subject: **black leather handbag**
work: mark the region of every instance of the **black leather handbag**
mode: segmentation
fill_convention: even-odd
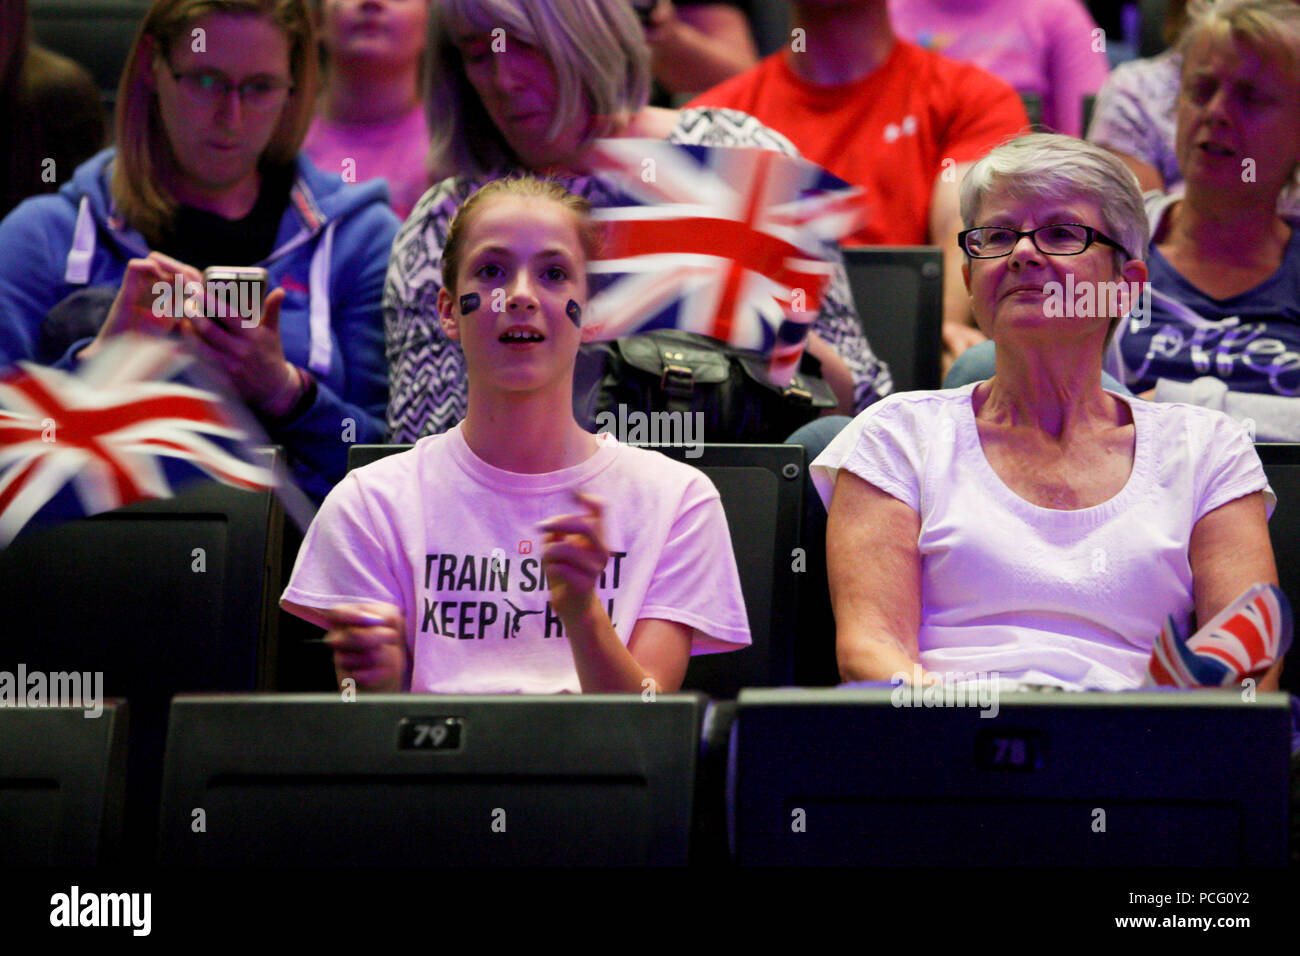
[[[673,329],[659,329],[608,342],[590,343],[581,348],[575,376],[575,410],[579,419],[594,429],[597,415],[605,411],[617,415],[621,404],[629,411],[653,412],[703,413],[703,441],[717,443],[780,443],[799,427],[838,404],[833,391],[820,374],[820,362],[804,353],[799,371],[786,387],[772,382],[767,373],[768,355],[756,351],[736,348],[711,337]]]

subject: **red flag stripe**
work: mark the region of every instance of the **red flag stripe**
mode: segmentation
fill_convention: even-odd
[[[25,444],[31,442],[39,443],[40,434],[43,430],[41,425],[34,424],[29,428],[0,428],[0,446]]]
[[[1261,596],[1255,603],[1264,621],[1265,632],[1269,637],[1269,645],[1273,643],[1272,639],[1273,635],[1277,633],[1277,629],[1274,625],[1268,600],[1264,599],[1267,596]]]
[[[1235,636],[1241,643],[1247,655],[1249,660],[1258,660],[1268,656],[1268,652],[1258,628],[1246,618],[1243,613],[1230,618],[1221,625],[1221,629]]]
[[[1174,678],[1166,669],[1157,654],[1153,653],[1149,663],[1149,670],[1153,678],[1157,684],[1168,686],[1177,686],[1178,682]]]
[[[810,259],[807,255],[790,243],[731,220],[700,217],[667,221],[646,220],[610,222],[604,260],[663,254],[695,254],[719,257],[725,254],[743,267],[764,275],[786,288],[807,288],[807,311],[815,312],[819,306],[821,293],[830,278],[826,275],[799,269],[789,263]]]
[[[37,403],[44,413],[34,417],[54,419],[58,442],[85,444],[88,436],[97,436],[145,420],[170,418],[229,427],[227,423],[210,401],[189,395],[171,395],[146,397],[103,408],[69,407],[33,377],[26,376],[8,383]]]
[[[1164,630],[1161,635],[1157,645],[1162,657],[1162,662],[1168,672],[1172,675],[1177,686],[1189,687],[1195,686],[1199,683],[1182,654],[1182,647],[1180,639],[1173,630]]]
[[[744,278],[744,271],[739,258],[732,256],[715,318],[713,336],[722,341],[729,341],[738,302],[740,285]],[[753,241],[753,236],[757,235],[754,225],[760,213],[767,190],[774,154],[766,151],[758,157],[752,182],[746,198],[746,204],[740,223],[750,234],[741,248],[747,248]]]
[[[1227,650],[1221,647],[1213,646],[1205,646],[1195,653],[1199,655],[1215,657],[1221,660],[1230,667],[1233,672],[1242,673],[1242,666],[1239,660]]]

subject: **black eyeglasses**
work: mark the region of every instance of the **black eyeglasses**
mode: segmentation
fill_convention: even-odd
[[[259,77],[246,80],[236,85],[221,73],[209,71],[172,72],[172,77],[195,102],[209,107],[226,101],[231,91],[236,89],[243,105],[255,109],[265,109],[276,105],[280,94],[293,88],[291,83],[275,77]]]
[[[1020,231],[1004,227],[986,226],[964,230],[958,234],[958,245],[970,258],[996,258],[1009,255],[1022,236],[1029,236],[1039,252],[1049,255],[1071,256],[1081,254],[1095,242],[1110,246],[1124,253],[1129,259],[1133,258],[1121,244],[1092,227],[1074,223],[1058,223],[1046,225],[1027,231]]]

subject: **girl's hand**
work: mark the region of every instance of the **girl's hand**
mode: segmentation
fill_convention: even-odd
[[[574,500],[585,508],[584,513],[557,516],[541,523],[538,527],[546,533],[541,557],[551,596],[552,605],[560,616],[582,612],[588,607],[595,592],[595,588],[609,558],[609,553],[603,541],[602,519],[605,503],[599,497],[577,492]]]
[[[354,680],[357,688],[364,691],[396,693],[404,689],[407,655],[404,618],[399,609],[386,603],[342,605],[318,613],[328,622],[329,630],[323,642],[333,650],[337,678],[340,684],[347,678]]]

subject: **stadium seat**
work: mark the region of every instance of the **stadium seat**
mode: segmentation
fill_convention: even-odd
[[[1086,94],[1082,98],[1081,105],[1082,129],[1085,137],[1087,136],[1095,109],[1097,94]]]
[[[705,697],[697,694],[661,695],[651,704],[634,695],[483,696],[364,695],[348,703],[335,695],[258,695],[178,696],[173,704],[167,748],[159,844],[163,864],[288,866],[683,865],[688,862]]]
[[[1255,446],[1264,468],[1266,476],[1278,499],[1277,506],[1269,522],[1269,529],[1280,586],[1290,602],[1294,622],[1300,615],[1300,563],[1296,559],[1297,549],[1300,545],[1300,444],[1260,443]],[[1281,688],[1300,696],[1300,641],[1295,641],[1285,660],[1281,680]]]
[[[0,599],[13,615],[0,636],[0,670],[13,670],[21,662],[28,670],[102,672],[105,695],[129,699],[132,713],[128,803],[131,846],[137,846],[138,826],[153,834],[167,707],[173,694],[184,691],[249,690],[269,686],[275,655],[282,508],[273,494],[242,491],[225,485],[202,481],[175,498],[145,501],[20,538],[0,553]]]
[[[785,686],[794,681],[800,620],[799,599],[808,559],[800,560],[795,549],[815,546],[801,540],[801,510],[806,471],[804,448],[796,445],[704,445],[700,446],[698,457],[686,457],[687,446],[663,446],[655,449],[704,471],[717,487],[727,518],[750,622],[752,645],[739,651],[693,657],[682,689],[700,690],[715,698],[734,698],[742,687]],[[358,468],[393,453],[410,449],[410,445],[354,445],[349,451],[349,468]]]
[[[0,859],[5,867],[44,866],[90,866],[117,862],[121,848],[126,772],[127,730],[127,704],[120,700],[98,700],[103,711],[96,716],[83,706],[0,707]],[[48,689],[56,676],[44,674]],[[87,687],[85,697],[95,693]]]
[[[1152,57],[1163,51],[1167,46],[1164,35],[1165,23],[1168,16],[1169,0],[1140,0],[1140,29],[1138,51],[1138,57]]]
[[[789,0],[754,0],[749,6],[749,16],[751,28],[760,57],[766,56],[785,46],[791,39],[790,24],[791,16]]]
[[[91,73],[110,112],[133,39],[150,5],[149,0],[30,0],[30,12],[35,37],[40,44],[79,63]]]
[[[727,795],[726,791],[732,732],[738,703],[734,700],[712,701],[706,709],[701,734],[697,783],[694,804],[694,825],[692,851],[692,863],[702,866],[718,866],[730,864],[732,856],[727,828]]]
[[[799,646],[802,598],[808,563],[806,551],[814,546],[801,538],[802,501],[807,474],[804,448],[794,445],[705,445],[699,458],[685,458],[683,447],[667,446],[656,449],[705,472],[718,489],[727,518],[754,644],[740,651],[692,657],[683,688],[704,691],[715,699],[734,698],[743,687],[775,687],[793,684]],[[805,551],[801,561],[796,551],[800,547]]]
[[[892,372],[895,391],[939,388],[942,346],[943,272],[943,253],[937,246],[883,247],[852,247],[843,249],[848,277],[862,327],[875,354],[885,360]]]
[[[1286,863],[1291,713],[1286,695],[1268,692],[1246,702],[1237,691],[1088,692],[1008,691],[973,702],[941,684],[927,705],[910,685],[835,689],[745,690],[738,701],[728,784],[729,814],[738,864],[761,866],[1154,866],[1277,866]]]
[[[1018,91],[1033,131],[1038,132],[1049,132],[1053,131],[1042,124],[1043,104],[1041,94],[1022,91]]]

